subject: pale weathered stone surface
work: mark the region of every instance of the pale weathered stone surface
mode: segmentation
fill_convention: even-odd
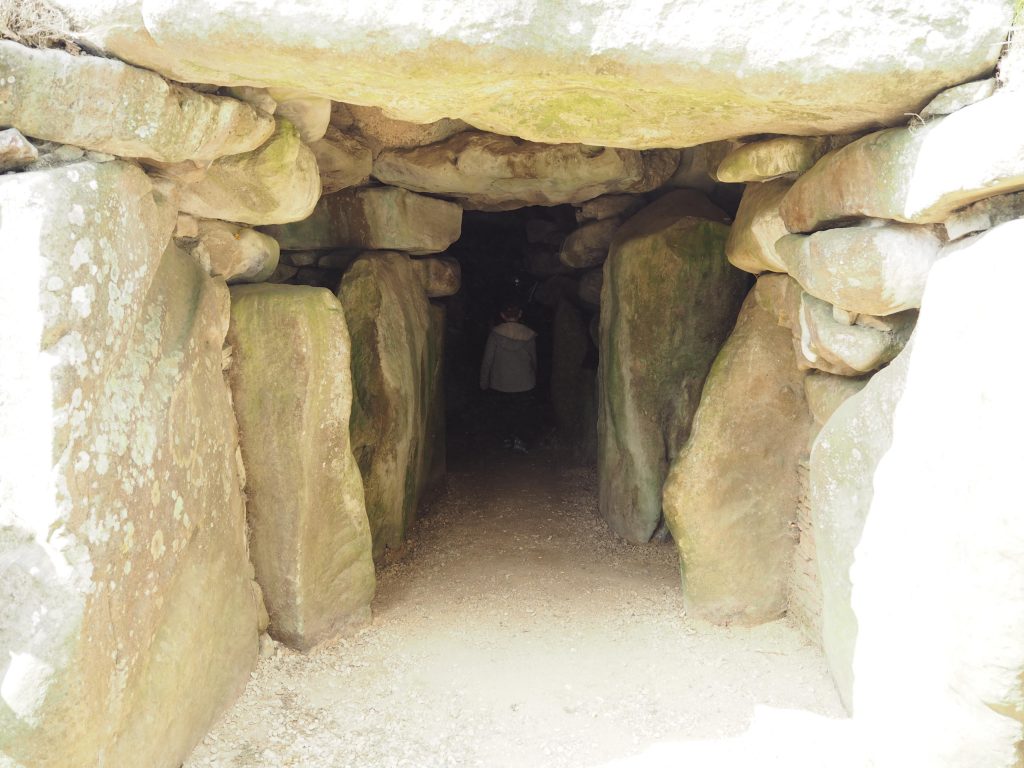
[[[947,115],[991,96],[995,93],[997,82],[995,77],[962,84],[948,89],[939,94],[921,111],[920,116],[925,119]]]
[[[757,294],[760,305],[775,317],[779,325],[788,328],[799,337],[801,304],[803,289],[793,278],[785,274],[768,273],[762,275],[757,281]]]
[[[169,244],[175,211],[161,202],[143,171],[123,162],[81,163],[49,171],[0,177],[0,244],[11,260],[0,288],[0,460],[0,588],[5,596],[0,612],[0,666],[4,704],[0,709],[0,762],[43,768],[96,765],[98,756],[109,766],[177,767],[244,685],[256,657],[259,605],[248,560],[241,483],[236,462],[237,433],[222,369],[222,347],[229,311],[227,288]]]
[[[330,99],[310,95],[298,89],[282,88],[270,88],[267,93],[276,103],[275,115],[292,123],[298,132],[302,141],[311,144],[323,139],[331,120],[332,106]]]
[[[432,379],[429,362],[428,338],[430,334],[429,304],[418,275],[408,256],[393,252],[381,252],[362,255],[345,273],[339,291],[351,334],[354,395],[351,426],[352,445],[364,482],[366,506],[372,533],[374,559],[381,557],[386,549],[399,546],[416,511],[428,447],[426,441],[427,414],[432,398],[428,385]]]
[[[776,619],[786,611],[791,564],[796,543],[794,527],[800,490],[797,466],[806,449],[811,419],[803,393],[802,374],[796,367],[790,333],[759,303],[756,286],[746,299],[733,332],[720,351],[707,378],[688,440],[672,464],[664,489],[664,515],[680,552],[686,613],[718,623],[754,624]]]
[[[582,269],[598,266],[604,262],[615,233],[621,225],[621,220],[616,217],[587,222],[570,234],[562,244],[559,254],[560,261],[567,266],[577,269]]]
[[[21,168],[34,162],[40,156],[38,151],[15,127],[0,131],[0,173]]]
[[[739,269],[756,274],[767,271],[786,272],[786,265],[775,250],[776,241],[789,234],[779,212],[779,205],[793,183],[785,178],[763,183],[752,183],[746,187],[726,245],[726,255],[730,262]]]
[[[909,346],[893,363],[867,381],[818,373],[808,375],[804,385],[817,421],[826,416],[825,425],[814,441],[811,453],[810,498],[822,595],[822,643],[836,687],[847,709],[852,709],[853,658],[857,635],[857,621],[850,603],[851,589],[850,570],[872,500],[874,472],[879,461],[891,445],[893,434],[893,412],[903,392],[911,350]],[[830,415],[826,412],[834,405],[838,406]]]
[[[948,116],[906,128],[894,128],[870,134],[824,157],[795,183],[781,205],[782,217],[792,233],[803,233],[857,217],[883,218],[912,223],[942,223],[954,210],[981,199],[1024,188],[1024,136],[1017,128],[1017,119],[1024,105],[1024,93],[1006,90]]]
[[[902,350],[914,328],[917,312],[910,310],[886,317],[859,316],[852,325],[836,320],[831,305],[805,293],[801,298],[800,321],[800,348],[804,359],[797,362],[831,373],[856,376],[872,371],[889,362]]]
[[[274,638],[302,651],[340,632],[349,631],[368,621],[375,584],[370,533],[360,472],[352,453],[349,435],[352,389],[349,336],[341,303],[329,290],[300,286],[262,285],[232,288],[229,342],[233,353],[229,375],[241,436],[240,446],[247,473],[247,508],[252,558],[270,617],[269,631]]]
[[[469,125],[462,121],[445,118],[424,124],[394,119],[388,116],[378,107],[370,107],[351,104],[334,103],[331,123],[346,133],[356,134],[375,156],[385,149],[412,148],[440,142],[457,133],[470,129]]]
[[[634,216],[618,231],[605,267],[601,301],[599,465],[601,514],[617,534],[636,543],[649,540],[662,519],[661,491],[670,463],[689,436],[690,427],[710,365],[732,327],[747,286],[747,277],[724,260],[724,245],[728,230],[723,214],[698,193],[681,190],[666,195]]]
[[[457,259],[449,258],[424,258],[414,259],[412,263],[417,272],[426,294],[430,298],[437,298],[455,295],[461,288],[461,266]]]
[[[1020,764],[1024,667],[1024,536],[1020,514],[1020,437],[1024,430],[1020,355],[1009,353],[1019,319],[1019,290],[1024,277],[1024,220],[999,226],[936,264],[930,277],[910,358],[905,390],[895,409],[892,444],[873,474],[874,495],[852,571],[853,606],[859,626],[854,662],[854,716],[879,768],[910,766],[1014,768]],[[963,364],[967,360],[985,361],[983,366]]]
[[[597,452],[597,372],[586,320],[581,312],[570,302],[564,300],[558,303],[553,323],[550,390],[551,404],[560,440],[580,461],[594,462]]]
[[[369,148],[356,139],[345,134],[332,126],[327,128],[324,138],[309,145],[313,152],[319,169],[323,194],[329,194],[351,186],[362,184],[368,180],[372,169],[372,155]]]
[[[678,162],[678,151],[656,150],[646,152],[571,144],[553,145],[531,143],[509,136],[466,131],[431,146],[382,152],[374,161],[373,175],[384,183],[416,191],[440,194],[460,200],[465,208],[479,210],[507,210],[526,206],[577,203],[612,192],[644,192],[657,188],[671,176]]]
[[[153,73],[111,59],[88,56],[74,56],[58,50],[31,49],[3,39],[0,43],[0,71],[5,72],[6,82],[0,85],[0,125],[15,127],[28,136],[123,156],[149,158],[169,163],[187,160],[208,161],[224,155],[250,151],[264,142],[273,133],[273,120],[246,104],[233,99],[203,94],[169,82]]]
[[[443,252],[458,238],[461,232],[462,209],[458,205],[393,187],[371,187],[343,191],[322,197],[311,215],[306,219],[287,226],[266,228],[267,232],[276,238],[283,248],[291,250],[342,248],[382,250],[399,250],[418,255]]]
[[[581,224],[587,221],[597,221],[614,217],[625,218],[631,215],[646,205],[647,201],[642,195],[612,194],[602,196],[583,202],[576,207],[576,219]]]
[[[957,240],[967,235],[985,231],[1003,223],[1024,217],[1024,192],[988,198],[951,215],[945,222],[946,233],[949,240]]]
[[[840,376],[815,370],[809,371],[804,380],[804,391],[810,412],[817,424],[824,425],[838,408],[847,400],[862,390],[870,380],[869,376],[861,377]]]
[[[250,86],[236,86],[223,89],[227,95],[251,105],[256,108],[265,112],[269,115],[275,115],[277,108],[277,101],[269,94],[268,89]]]
[[[176,182],[180,187],[180,207],[182,211],[204,218],[234,221],[255,225],[279,224],[304,219],[313,211],[321,192],[317,163],[312,151],[301,141],[294,127],[286,121],[278,120],[274,135],[256,150],[221,158],[205,169],[198,169],[191,163],[160,168],[159,174]]]
[[[662,0],[580,5],[511,0],[496,5],[468,0],[427,0],[414,6],[396,0],[351,4],[326,4],[312,0],[233,2],[130,0],[114,5],[87,0],[62,0],[61,5],[80,16],[88,40],[124,59],[186,81],[297,87],[342,102],[382,105],[394,117],[423,123],[456,116],[481,129],[547,143],[580,142],[601,146],[685,147],[724,138],[765,133],[819,135],[844,133],[903,120],[943,88],[989,74],[995,64],[1013,14],[1013,0],[908,0],[897,7],[854,0],[762,0],[755,4],[737,1],[710,5],[700,0]]]
[[[811,295],[854,313],[876,315],[887,315],[919,307],[929,271],[940,255],[943,242],[930,227],[866,221],[859,226],[831,229],[807,236],[793,235],[783,237],[775,244],[775,252],[785,265],[787,271]]]
[[[599,306],[601,302],[601,296],[604,274],[602,269],[594,269],[583,274],[579,279],[577,296],[583,301],[594,306]]]
[[[853,137],[829,136],[808,137],[798,136],[784,136],[740,145],[722,159],[714,174],[719,181],[737,183],[761,182],[792,174],[800,174],[808,170],[825,154],[850,142]]]
[[[211,275],[222,277],[229,283],[254,283],[266,281],[277,268],[280,254],[279,246],[273,238],[249,228],[216,220],[201,219],[197,221],[197,241],[192,253]]]

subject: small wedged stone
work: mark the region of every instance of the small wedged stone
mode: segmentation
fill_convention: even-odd
[[[716,173],[721,162],[727,155],[742,144],[738,140],[728,139],[727,140],[707,142],[680,150],[680,160],[676,170],[664,186],[674,188],[683,188],[699,190],[708,194],[719,185]]]
[[[796,546],[795,522],[800,494],[798,463],[806,450],[811,421],[793,351],[790,332],[761,306],[756,285],[745,301],[734,329],[715,359],[704,385],[689,437],[672,463],[664,488],[664,514],[680,554],[684,603],[688,615],[721,624],[756,624],[774,620],[786,612],[793,554]]]
[[[733,183],[765,182],[782,176],[798,175],[808,170],[825,154],[853,141],[853,136],[783,136],[741,145],[727,154],[718,165],[714,175],[719,181]]]
[[[247,473],[247,511],[251,557],[270,617],[269,632],[274,639],[303,651],[341,632],[352,631],[368,621],[375,584],[371,540],[360,473],[351,449],[349,427],[352,399],[351,346],[342,306],[331,291],[317,287],[268,285],[234,287],[231,292],[231,321],[228,339],[233,352],[229,376],[241,437],[240,446]]]
[[[599,307],[601,302],[601,295],[604,277],[604,273],[602,269],[594,269],[584,273],[579,279],[577,296],[584,302],[593,306]]]
[[[1024,217],[1024,192],[987,198],[951,215],[945,222],[946,233],[949,240],[957,240],[971,234],[982,232],[1004,223]]]
[[[212,276],[221,277],[229,284],[240,283],[256,283],[266,281],[275,271],[279,262],[280,248],[273,238],[250,228],[215,220],[200,219],[197,223],[197,242],[192,253]]]
[[[435,258],[415,258],[412,263],[418,274],[428,298],[437,298],[455,295],[461,289],[461,268],[458,260],[450,257],[446,258]]]
[[[621,225],[621,219],[614,217],[587,222],[570,234],[564,241],[559,252],[560,261],[567,266],[576,269],[584,269],[601,265],[607,257],[609,248],[615,233]]]
[[[804,292],[801,298],[799,343],[803,359],[798,361],[801,367],[811,367],[839,375],[856,376],[873,371],[892,360],[902,349],[910,337],[917,319],[917,311],[910,310],[885,317],[859,316],[853,325],[848,325],[835,319],[831,305]]]
[[[789,329],[793,333],[799,336],[801,303],[802,296],[804,292],[801,286],[790,275],[775,273],[767,273],[760,276],[756,281],[757,290],[755,295],[761,307],[770,313],[775,317],[778,324]]]
[[[835,411],[847,400],[862,390],[870,380],[869,376],[859,377],[840,376],[812,369],[804,379],[804,390],[809,409],[816,423],[823,426]]]
[[[358,140],[330,126],[322,139],[309,145],[316,158],[321,180],[323,194],[327,195],[345,188],[360,185],[369,179],[372,167],[372,155],[369,149]]]
[[[789,233],[779,213],[779,205],[793,183],[785,178],[761,183],[750,183],[745,189],[726,246],[726,255],[733,266],[756,275],[765,272],[787,272],[786,265],[775,249],[776,242]]]
[[[442,141],[457,133],[471,129],[464,121],[445,118],[424,124],[391,118],[380,107],[364,106],[341,103],[333,103],[331,123],[345,133],[357,135],[375,156],[385,149],[403,149],[424,146]]]
[[[367,513],[372,533],[374,560],[379,560],[387,549],[400,546],[416,511],[425,470],[429,463],[427,436],[428,411],[434,398],[428,387],[432,380],[429,346],[431,322],[428,301],[417,271],[408,255],[394,252],[363,253],[346,271],[338,291],[352,338],[352,376],[354,392],[351,426],[352,445],[364,483]]]
[[[54,49],[33,49],[5,40],[0,41],[0,68],[7,80],[0,85],[0,125],[15,127],[29,137],[68,144],[113,155],[154,159],[162,162],[209,161],[227,155],[250,151],[265,142],[273,131],[273,119],[239,100],[200,93],[170,82],[154,73],[107,58],[74,55]]]
[[[811,170],[799,177],[780,205],[780,212],[791,233],[807,233],[858,218],[877,218],[912,223],[943,223],[955,210],[982,199],[1024,189],[1024,134],[1017,130],[1017,121],[1024,102],[1024,94],[1007,88],[990,97],[947,116],[919,125],[883,130],[866,136],[823,157]]]
[[[614,217],[625,219],[646,205],[648,201],[641,195],[611,194],[601,196],[584,202],[576,206],[576,218],[578,223],[582,224],[588,221],[597,221]]]
[[[190,163],[159,168],[158,174],[177,183],[180,188],[180,210],[202,218],[241,222],[252,225],[280,224],[304,219],[313,211],[321,192],[317,163],[312,151],[301,141],[295,128],[286,120],[277,120],[275,132],[267,142],[255,150],[220,158],[203,170]]]
[[[348,248],[363,250],[399,250],[415,255],[423,255],[444,252],[461,234],[462,209],[456,204],[394,187],[369,187],[346,190],[322,197],[310,215],[303,220],[284,226],[264,228],[266,232],[277,239],[283,249],[291,250]]]
[[[276,102],[276,109],[274,113],[277,117],[286,119],[294,125],[302,141],[308,145],[323,139],[331,120],[332,105],[329,99],[310,95],[302,91],[288,88],[269,88],[266,94]]]
[[[255,108],[261,110],[269,115],[275,115],[277,108],[277,103],[265,88],[249,86],[236,86],[223,89],[227,95],[251,105]]]
[[[727,262],[723,250],[728,231],[725,215],[697,191],[679,190],[669,193],[628,220],[617,233],[605,266],[601,299],[599,447],[600,512],[616,534],[632,542],[648,542],[662,521],[662,487],[671,461],[686,442],[704,382],[716,354],[730,332],[748,286],[748,277]]]
[[[20,169],[36,161],[40,155],[37,148],[31,143],[14,127],[0,131],[0,173]]]
[[[552,145],[527,142],[513,137],[467,130],[437,144],[412,149],[383,151],[374,161],[373,175],[384,183],[416,191],[443,195],[458,199],[466,209],[498,211],[536,205],[551,206],[566,203],[577,203],[612,192],[646,192],[661,186],[672,174],[678,161],[678,152],[674,150],[639,151],[571,144]]]
[[[994,77],[983,80],[965,83],[948,89],[939,94],[921,111],[920,116],[924,119],[928,119],[948,115],[989,97],[995,93],[997,81]]]
[[[811,295],[853,313],[883,316],[919,307],[929,271],[940,257],[943,243],[930,227],[867,221],[859,226],[831,229],[805,236],[793,235],[783,236],[775,245],[775,252],[785,265],[787,271]]]

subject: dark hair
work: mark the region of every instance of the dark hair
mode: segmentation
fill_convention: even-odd
[[[522,316],[523,310],[519,304],[511,302],[508,302],[502,305],[501,314],[503,317],[508,318],[518,319]]]

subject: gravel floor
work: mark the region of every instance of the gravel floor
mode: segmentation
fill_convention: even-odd
[[[550,452],[533,454],[478,454],[449,475],[449,491],[422,516],[400,561],[381,570],[372,625],[355,636],[330,643],[303,655],[274,644],[260,661],[245,693],[191,756],[185,768],[375,767],[585,767],[637,755],[656,743],[737,736],[748,728],[756,704],[807,710],[835,718],[843,714],[819,652],[808,645],[796,628],[782,621],[752,629],[714,627],[685,618],[673,545],[631,546],[615,539],[596,515],[596,477],[588,470],[560,469]]]

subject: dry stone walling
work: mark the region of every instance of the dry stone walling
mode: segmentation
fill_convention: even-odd
[[[687,613],[718,622],[758,623],[789,613],[823,648],[866,757],[874,766],[1017,766],[1021,741],[1022,529],[1016,513],[1016,436],[1024,430],[1011,332],[1021,260],[1024,178],[1022,47],[1015,43],[992,78],[1015,9],[1012,0],[902,4],[900,8],[774,0],[712,7],[689,0],[663,0],[653,25],[649,3],[566,10],[549,5],[425,2],[418,6],[294,3],[125,2],[121,6],[61,0],[76,16],[78,42],[103,58],[0,41],[0,247],[7,259],[0,294],[0,588],[10,597],[0,611],[0,761],[18,766],[177,766],[246,682],[265,632],[303,650],[368,620],[375,559],[401,544],[421,499],[444,480],[443,298],[460,290],[459,263],[443,254],[460,236],[463,210],[506,211],[526,207],[527,264],[540,281],[534,298],[555,316],[553,391],[560,430],[581,456],[598,459],[603,517],[620,536],[643,542],[669,528],[679,550]],[[734,222],[730,202],[745,183]]]

